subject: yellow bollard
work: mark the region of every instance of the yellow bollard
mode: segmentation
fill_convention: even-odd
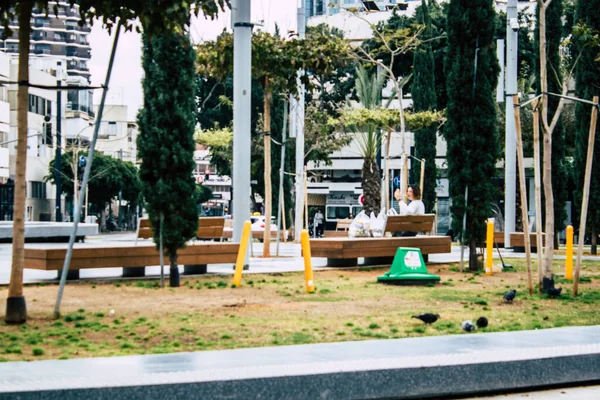
[[[302,230],[301,235],[301,241],[303,257],[304,259],[305,273],[306,289],[307,293],[311,293],[315,291],[313,273],[312,269],[311,252],[310,248],[309,235],[307,230]]]
[[[565,278],[569,280],[573,280],[573,239],[574,235],[573,226],[569,225],[566,229],[566,265]]]
[[[239,287],[241,283],[242,273],[244,265],[245,258],[247,251],[251,229],[251,221],[245,221],[244,225],[238,253],[233,281],[233,284],[237,287]]]
[[[486,246],[486,264],[485,269],[486,275],[493,275],[493,252],[494,230],[494,222],[488,221],[487,223]]]

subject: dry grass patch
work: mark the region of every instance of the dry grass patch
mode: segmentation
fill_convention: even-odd
[[[381,268],[344,270],[334,269],[315,273],[317,293],[305,294],[303,275],[299,273],[260,275],[246,275],[240,288],[231,288],[230,277],[210,276],[183,279],[181,288],[158,288],[157,280],[123,281],[116,283],[71,283],[67,286],[63,303],[63,317],[57,321],[51,318],[57,290],[57,285],[30,286],[25,289],[29,312],[29,322],[22,326],[0,326],[0,360],[9,361],[177,352],[372,339],[384,339],[461,333],[460,324],[463,320],[486,316],[491,323],[485,332],[551,328],[570,325],[590,325],[600,323],[600,315],[596,311],[600,298],[600,264],[592,262],[584,262],[582,296],[570,298],[570,285],[558,278],[558,286],[566,286],[561,299],[552,299],[536,294],[530,297],[526,292],[527,283],[523,260],[505,260],[516,267],[516,271],[490,276],[458,272],[456,265],[429,265],[429,271],[441,275],[442,282],[434,287],[389,286],[376,283],[376,277],[387,270]],[[423,312],[437,312],[442,318],[430,327],[410,316]],[[512,287],[519,291],[514,304],[504,304],[501,296]]]

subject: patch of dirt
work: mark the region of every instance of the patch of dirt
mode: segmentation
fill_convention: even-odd
[[[584,273],[593,278],[580,285],[583,295],[575,299],[570,297],[570,284],[556,284],[564,287],[562,299],[552,299],[536,294],[529,296],[523,261],[511,259],[517,270],[489,276],[457,272],[456,266],[429,265],[429,271],[441,277],[441,282],[433,287],[381,285],[376,282],[377,277],[388,270],[379,268],[368,270],[354,269],[315,271],[316,293],[306,294],[303,274],[244,275],[241,288],[230,288],[230,277],[206,276],[182,279],[182,287],[157,289],[154,280],[68,283],[61,308],[63,318],[59,321],[52,320],[52,313],[58,289],[57,285],[26,286],[25,291],[29,316],[28,323],[21,327],[0,325],[0,359],[23,360],[101,356],[266,346],[350,340],[397,338],[417,336],[461,333],[460,322],[486,315],[491,325],[483,331],[494,331],[549,328],[558,326],[600,324],[600,314],[596,312],[600,297],[600,265],[585,263]],[[410,317],[425,312],[440,313],[441,319],[430,327]],[[514,287],[518,292],[514,304],[503,303],[502,295]],[[5,307],[5,295],[0,306]]]

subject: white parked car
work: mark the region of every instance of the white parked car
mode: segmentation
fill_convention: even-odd
[[[252,224],[251,227],[251,231],[254,232],[264,232],[265,228],[265,216],[252,216],[251,215],[250,220]],[[275,222],[275,217],[271,216],[271,224],[270,228],[271,232],[276,231],[277,231],[277,225]]]

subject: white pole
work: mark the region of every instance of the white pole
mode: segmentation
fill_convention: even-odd
[[[296,180],[295,223],[295,241],[299,243],[302,227],[302,219],[304,207],[303,203],[305,198],[304,189],[304,102],[305,98],[304,93],[304,87],[301,85],[298,76],[299,94],[299,99],[296,103],[294,119],[294,131],[296,138],[296,160],[295,164]],[[306,21],[305,12],[305,0],[299,0],[299,4],[297,10],[298,32],[300,40],[305,38]]]
[[[288,122],[288,106],[287,101],[284,101],[284,115],[282,133],[281,157],[280,166],[280,176],[278,202],[278,210],[277,221],[278,227],[277,231],[276,248],[276,255],[279,256],[279,249],[282,221],[282,212],[284,213],[286,211],[282,210],[284,202],[283,187],[284,175],[285,159],[286,139],[286,134]]]
[[[251,101],[251,40],[252,26],[250,19],[251,2],[247,0],[234,0],[232,8],[232,22],[234,34],[234,103],[233,107],[234,123],[233,160],[233,241],[239,243],[241,240],[244,223],[250,216],[250,150],[251,146],[250,135],[251,117],[250,119]],[[249,265],[249,258],[247,253],[244,263],[245,268]]]
[[[512,29],[517,26],[517,0],[508,0],[507,11],[507,30],[506,47],[507,51],[506,64],[506,78],[505,105],[506,109],[505,152],[505,214],[504,218],[505,222],[505,247],[510,247],[510,233],[515,231],[516,207],[516,130],[512,97],[517,94],[517,51],[518,29]]]

